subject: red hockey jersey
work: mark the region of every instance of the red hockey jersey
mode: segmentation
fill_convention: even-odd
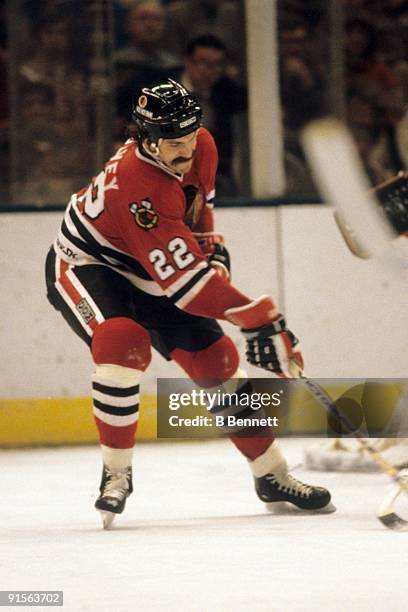
[[[217,274],[202,252],[193,232],[211,232],[213,228],[212,202],[215,192],[215,180],[217,165],[217,152],[213,139],[207,130],[201,128],[198,134],[196,152],[191,170],[185,175],[177,174],[138,149],[134,140],[127,141],[106,164],[103,171],[85,188],[71,198],[54,245],[57,254],[70,265],[101,264],[113,268],[141,290],[155,296],[167,296],[176,306],[193,314],[222,319],[227,308],[247,304],[250,300]]]

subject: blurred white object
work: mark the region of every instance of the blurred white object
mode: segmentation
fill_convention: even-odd
[[[379,470],[378,466],[358,442],[358,440],[351,438],[331,438],[311,445],[304,450],[304,462],[306,467],[310,469],[325,471],[350,471],[375,472]],[[400,469],[408,466],[408,439],[404,438],[380,438],[376,439],[369,439],[370,443],[374,446],[376,451],[381,452],[383,458],[395,468]]]

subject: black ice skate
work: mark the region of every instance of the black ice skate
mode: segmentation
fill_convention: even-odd
[[[104,465],[100,489],[100,495],[95,503],[95,508],[101,512],[104,530],[111,525],[116,514],[122,513],[125,507],[127,497],[133,492],[132,477],[132,467],[130,466],[122,469],[112,470]]]
[[[324,488],[305,484],[288,474],[284,476],[276,474],[268,474],[259,478],[255,478],[255,488],[258,495],[261,500],[267,503],[278,502],[289,502],[295,505],[299,508],[307,510],[315,510],[322,509],[328,506],[331,500],[331,496],[328,490]]]
[[[330,502],[331,496],[328,490],[324,488],[306,484],[298,480],[289,474],[287,464],[279,449],[273,444],[268,448],[266,452],[250,464],[254,475],[256,493],[261,500],[266,503],[285,502],[291,503],[301,509],[308,510],[318,510],[335,511],[334,507]],[[267,473],[261,474],[267,470]]]

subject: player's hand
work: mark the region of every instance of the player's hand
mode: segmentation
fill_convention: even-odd
[[[228,320],[240,326],[242,332],[245,337],[247,346],[246,355],[249,363],[255,366],[272,372],[282,378],[289,378],[298,377],[303,368],[303,359],[298,346],[298,340],[291,331],[287,328],[285,319],[277,310],[272,300],[267,296],[263,296],[243,307],[228,309],[225,314]]]
[[[219,275],[225,279],[230,280],[231,274],[231,267],[230,256],[228,251],[224,244],[224,237],[220,234],[212,232],[206,233],[193,233],[199,244],[201,249],[206,256],[210,265],[214,267]]]
[[[279,318],[266,325],[251,330],[243,329],[241,330],[246,339],[247,347],[246,355],[249,363],[263,369],[271,371],[283,378],[299,377],[299,373],[303,368],[303,359],[300,351],[296,348],[299,342],[292,332],[286,327],[286,323],[284,317],[280,315]]]
[[[227,249],[224,245],[219,244],[215,244],[213,253],[207,256],[209,263],[216,269],[217,273],[226,279],[230,281],[231,273],[231,268],[230,257],[229,253]]]

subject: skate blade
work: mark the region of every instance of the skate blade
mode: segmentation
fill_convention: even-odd
[[[102,520],[103,528],[104,529],[106,530],[110,528],[113,522],[116,515],[112,512],[106,511],[100,511],[101,516]]]
[[[337,509],[335,505],[330,501],[325,507],[322,508],[317,512],[322,513],[332,513],[336,512]]]
[[[300,508],[293,504],[289,502],[273,502],[271,503],[266,503],[265,506],[269,513],[274,514],[297,514],[310,515],[323,514],[327,514],[334,513],[337,509],[332,502],[330,502],[322,508],[318,509],[306,509]]]

